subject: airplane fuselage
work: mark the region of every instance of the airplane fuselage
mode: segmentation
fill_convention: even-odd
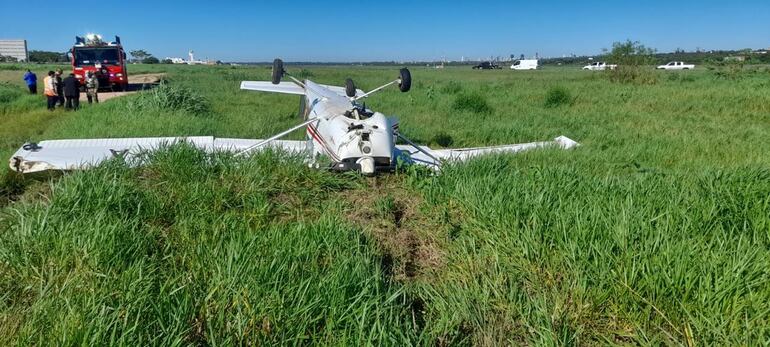
[[[314,155],[325,155],[333,162],[333,168],[340,171],[358,170],[366,174],[392,169],[395,163],[394,128],[398,121],[394,118],[389,118],[378,112],[373,112],[353,103],[350,99],[311,81],[305,80],[305,88],[306,108],[304,112],[307,119],[314,118],[318,120],[307,126],[308,139],[311,143]]]

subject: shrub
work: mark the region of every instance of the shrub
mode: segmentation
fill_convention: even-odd
[[[151,56],[148,57],[143,59],[142,62],[144,64],[159,64],[160,62],[160,60],[158,58]]]
[[[441,91],[442,93],[447,94],[455,94],[461,91],[462,90],[462,86],[459,82],[455,81],[451,81],[446,84],[446,85],[442,86]]]
[[[454,102],[453,107],[454,109],[462,111],[468,111],[479,114],[487,113],[491,113],[493,109],[489,105],[484,95],[477,93],[473,93],[471,94],[462,94],[457,96]]]
[[[453,140],[452,136],[443,132],[439,132],[434,135],[431,140],[432,143],[435,143],[443,147],[448,147],[453,144]]]
[[[302,69],[296,74],[299,79],[306,79],[311,78],[315,76],[310,70],[306,69]]]
[[[171,86],[164,83],[155,88],[141,93],[135,98],[129,101],[127,105],[128,109],[132,111],[149,111],[172,110],[181,110],[194,115],[203,115],[209,113],[209,105],[207,100],[199,94],[187,88]]]
[[[17,87],[11,84],[7,83],[2,83],[0,86],[0,103],[8,103],[17,99],[22,95],[22,91]]]
[[[569,105],[572,103],[573,99],[570,92],[565,88],[560,86],[552,87],[547,91],[545,101],[545,107],[550,108],[557,107],[563,105]]]
[[[684,73],[669,73],[667,79],[672,82],[694,82],[695,78],[690,74]]]
[[[627,40],[626,42],[615,42],[608,58],[608,62],[619,65],[616,69],[608,71],[610,81],[621,83],[646,84],[657,84],[658,74],[649,67],[655,64],[654,49],[644,46],[640,42]]]
[[[720,68],[715,70],[715,75],[719,78],[730,80],[736,80],[742,78],[744,75],[744,67],[743,63],[739,62],[728,62],[724,64]]]
[[[0,71],[6,70],[7,71],[21,71],[25,68],[21,65],[17,64],[0,64]]]
[[[610,81],[620,83],[625,83],[641,85],[650,85],[658,83],[659,74],[647,66],[618,66],[617,68],[608,72]]]

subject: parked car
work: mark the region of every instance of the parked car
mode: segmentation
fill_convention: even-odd
[[[536,70],[538,67],[538,60],[536,59],[523,59],[521,60],[517,60],[512,64],[510,68],[513,70]]]
[[[618,66],[613,64],[608,64],[604,62],[594,62],[594,63],[587,65],[582,68],[584,70],[599,71],[603,71],[607,69],[614,70]]]
[[[667,63],[668,64],[658,66],[657,69],[668,70],[685,70],[694,69],[696,65],[690,64],[685,64],[684,62],[678,61],[674,61]]]
[[[492,69],[501,69],[501,67],[492,62],[481,62],[481,63],[475,66],[473,66],[473,69],[483,70]]]

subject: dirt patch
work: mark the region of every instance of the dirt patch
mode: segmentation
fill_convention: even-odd
[[[98,93],[99,101],[104,102],[109,100],[115,98],[135,93],[139,91],[151,88],[155,85],[159,84],[165,77],[166,73],[155,73],[151,74],[129,75],[129,84],[127,90],[123,91],[101,91]],[[80,94],[80,103],[87,103],[87,96],[84,92]]]
[[[398,281],[405,281],[420,277],[435,275],[445,264],[445,256],[441,242],[446,239],[446,228],[427,207],[419,194],[406,188],[406,183],[402,178],[395,176],[382,176],[369,179],[367,187],[345,192],[341,197],[351,206],[345,210],[349,220],[363,229],[366,236],[374,241],[382,253],[381,266],[386,277]]]
[[[150,74],[129,75],[129,85],[153,84],[158,84],[166,77],[166,73],[154,73]]]

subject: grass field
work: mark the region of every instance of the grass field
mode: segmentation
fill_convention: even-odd
[[[399,116],[404,135],[431,146],[463,147],[547,140],[563,134],[582,143],[572,151],[544,150],[483,158],[447,168],[438,176],[417,169],[372,178],[310,170],[299,161],[270,152],[239,160],[220,153],[212,157],[182,145],[149,156],[142,168],[129,168],[114,161],[92,171],[30,179],[3,170],[0,189],[0,345],[231,345],[235,344],[428,345],[760,345],[770,343],[770,85],[770,72],[763,67],[730,74],[702,69],[685,73],[659,73],[655,85],[610,84],[605,75],[563,67],[531,71],[472,71],[468,68],[429,69],[412,67],[413,90],[405,95],[392,88],[370,98],[366,104],[380,112]],[[6,159],[25,141],[64,138],[199,135],[263,138],[297,123],[297,97],[238,91],[240,80],[267,80],[270,72],[266,67],[130,66],[130,73],[167,71],[172,88],[188,88],[204,99],[191,102],[205,106],[197,113],[169,104],[144,104],[136,94],[71,113],[46,111],[42,98],[22,94],[21,71],[6,66],[0,70],[0,96],[0,158]],[[295,67],[295,72],[322,83],[339,85],[350,76],[361,89],[370,89],[397,77],[395,67]]]

